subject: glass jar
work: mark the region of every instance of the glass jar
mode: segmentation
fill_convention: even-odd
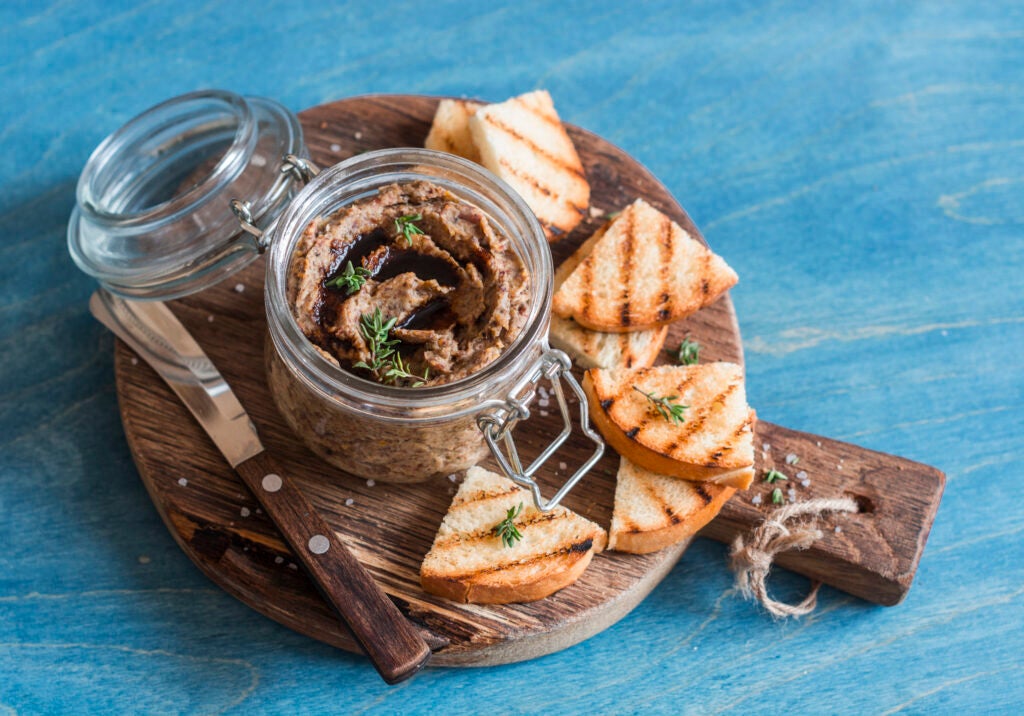
[[[167,300],[199,291],[236,272],[269,248],[265,292],[267,320],[266,364],[269,386],[282,415],[300,439],[331,464],[366,478],[408,483],[460,471],[480,461],[490,450],[504,473],[531,491],[537,507],[552,508],[601,457],[604,442],[589,426],[585,394],[569,372],[569,358],[547,344],[553,275],[551,255],[539,224],[525,203],[510,187],[482,167],[452,155],[420,149],[389,149],[359,155],[319,173],[308,161],[298,118],[277,102],[220,91],[203,91],[176,97],[137,116],[103,142],[90,157],[77,185],[77,205],[68,224],[68,248],[77,265],[111,292],[133,300]],[[287,271],[297,242],[309,222],[374,193],[383,185],[426,179],[480,209],[518,255],[529,274],[531,298],[526,321],[518,336],[494,361],[466,377],[447,384],[417,388],[394,387],[365,380],[325,359],[299,329],[286,296]],[[578,396],[581,428],[595,444],[595,451],[547,502],[532,476],[573,431],[563,383]],[[529,466],[521,465],[512,429],[530,416],[529,405],[541,380],[550,380],[565,428]]]
[[[390,149],[361,154],[318,174],[284,212],[269,239],[270,249],[265,292],[269,338],[266,354],[268,380],[278,408],[296,434],[323,459],[351,473],[380,481],[417,482],[457,472],[478,463],[511,429],[510,423],[528,416],[527,405],[537,382],[546,376],[560,387],[559,376],[568,376],[568,359],[547,345],[553,282],[552,257],[539,223],[521,198],[486,169],[453,155],[421,149]],[[310,222],[375,193],[384,185],[429,180],[485,213],[493,229],[504,237],[526,267],[530,283],[530,301],[525,324],[513,342],[498,358],[465,378],[446,384],[419,388],[395,387],[366,380],[325,359],[301,331],[289,305],[286,286],[291,260],[300,237]],[[505,463],[522,477],[516,456]]]
[[[222,280],[259,257],[259,249],[241,232],[229,206],[233,198],[248,200],[252,214],[261,222],[273,221],[300,187],[293,172],[281,172],[281,158],[288,155],[307,156],[297,116],[275,101],[209,89],[180,96],[149,109],[106,138],[91,155],[79,179],[76,191],[77,204],[68,223],[68,250],[79,268],[99,281],[108,291],[132,299],[165,300],[187,295]]]

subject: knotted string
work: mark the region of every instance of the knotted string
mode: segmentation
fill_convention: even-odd
[[[746,598],[756,597],[769,613],[776,617],[798,617],[809,613],[815,609],[818,591],[821,585],[821,581],[813,581],[811,591],[799,604],[793,605],[772,599],[768,594],[765,582],[776,554],[790,550],[805,550],[824,535],[818,527],[818,520],[827,512],[838,512],[856,513],[859,508],[853,499],[845,497],[814,499],[804,502],[792,504],[776,509],[750,534],[737,536],[732,545],[730,553],[730,565],[736,576],[736,584]],[[788,525],[788,523],[809,515],[810,520],[800,524]]]

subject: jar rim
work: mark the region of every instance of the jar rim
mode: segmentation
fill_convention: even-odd
[[[76,203],[67,226],[67,247],[76,265],[113,293],[137,300],[166,300],[186,295],[213,285],[258,258],[258,248],[247,241],[228,205],[230,199],[250,202],[254,215],[264,222],[274,221],[297,190],[292,173],[280,171],[281,158],[287,155],[308,156],[298,116],[276,101],[210,88],[177,96],[143,111],[104,139],[90,155],[76,187]]]
[[[441,417],[451,418],[504,402],[505,394],[498,396],[492,388],[519,377],[536,358],[531,346],[546,350],[550,303],[553,290],[553,259],[540,224],[523,199],[508,184],[482,166],[451,154],[419,148],[388,148],[358,155],[324,170],[297,195],[274,227],[266,278],[266,312],[274,348],[303,382],[327,399],[357,411],[406,421],[431,420]],[[325,359],[301,330],[287,300],[286,277],[295,244],[310,220],[322,214],[310,211],[310,207],[327,208],[326,195],[337,196],[346,181],[364,185],[364,196],[387,183],[416,181],[419,177],[449,188],[461,188],[460,198],[475,204],[505,233],[529,271],[531,284],[530,312],[520,332],[495,360],[467,376],[445,384],[415,388],[390,386],[364,379]],[[417,168],[443,171],[447,176],[415,172]],[[515,220],[518,230],[512,235],[505,219]]]
[[[113,226],[143,228],[156,221],[173,220],[196,209],[215,195],[209,187],[228,183],[242,171],[248,159],[246,149],[255,141],[256,125],[250,103],[239,94],[224,90],[209,89],[191,92],[168,99],[135,116],[103,140],[90,156],[79,178],[76,188],[76,199],[79,207],[93,222]],[[94,185],[102,173],[111,163],[123,160],[125,154],[134,149],[128,141],[133,133],[174,109],[211,100],[220,101],[239,124],[233,139],[208,175],[187,191],[136,211],[114,211],[104,206],[97,196]]]

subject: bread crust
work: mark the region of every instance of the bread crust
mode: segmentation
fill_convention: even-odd
[[[420,581],[424,591],[461,602],[493,604],[527,602],[541,599],[573,583],[584,571],[595,553],[602,551],[607,544],[607,533],[600,526],[561,506],[544,513],[533,507],[530,493],[504,477],[475,466],[470,469],[447,512],[432,546],[420,567]],[[520,540],[506,547],[493,529],[511,510],[516,516],[513,523],[521,530]]]
[[[590,369],[584,374],[583,387],[588,399],[589,413],[595,425],[605,439],[620,455],[653,472],[694,481],[707,481],[715,484],[745,489],[752,483],[754,475],[752,460],[735,464],[731,461],[717,466],[694,464],[674,459],[643,444],[628,436],[625,429],[612,420],[602,402],[612,396],[599,392],[595,384],[595,369]],[[755,411],[748,409],[747,419],[752,432],[756,416]]]
[[[648,330],[666,326],[712,303],[738,281],[738,277],[725,261],[687,233],[675,221],[638,198],[602,227],[563,263],[556,275],[556,290],[552,302],[552,312],[564,318],[571,318],[586,328],[609,333]]]
[[[486,574],[475,574],[452,576],[430,573],[421,573],[421,585],[426,592],[464,603],[489,604],[523,603],[540,600],[575,582],[591,562],[594,552],[592,547],[579,553],[571,552],[551,559],[548,573],[531,581],[516,581],[515,570],[510,570],[499,578],[490,577]]]
[[[649,472],[623,458],[618,472],[614,511],[609,536],[609,550],[638,554],[654,552],[692,537],[718,514],[722,507],[735,492],[735,488],[704,483],[699,487],[695,483]],[[666,481],[679,481],[679,485],[672,486],[677,492],[679,488],[691,490],[684,499],[674,499],[665,488]],[[658,526],[651,526],[652,520],[649,516],[646,520],[636,515],[645,509],[653,509],[661,518]],[[627,495],[627,485],[646,494],[646,504],[631,504],[637,499],[635,495]],[[694,510],[693,504],[700,505]]]

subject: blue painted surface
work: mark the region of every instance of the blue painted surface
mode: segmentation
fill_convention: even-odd
[[[327,8],[291,2],[205,3],[21,2],[0,5],[0,546],[0,713],[96,712],[247,713],[346,712],[764,712],[1016,712],[1024,701],[1024,500],[1020,462],[1024,431],[1024,6],[1015,2],[853,3],[665,2],[646,5],[520,2],[502,8],[435,1],[424,14],[412,3],[380,2]],[[91,282],[74,268],[63,246],[76,176],[96,143],[136,113],[170,96],[205,86],[271,96],[295,109],[366,92],[465,94],[496,100],[536,87],[550,88],[562,116],[624,147],[663,179],[742,278],[733,293],[747,347],[750,399],[765,419],[933,463],[948,473],[949,485],[914,587],[904,605],[885,610],[825,588],[818,613],[800,622],[776,623],[732,593],[722,546],[699,540],[651,597],[619,625],[577,647],[530,663],[480,670],[431,670],[398,687],[385,687],[362,658],[337,652],[268,621],[213,587],[173,544],[137,478],[119,423],[111,364],[112,338],[85,312]],[[781,573],[772,584],[782,596],[797,596],[803,581]]]

